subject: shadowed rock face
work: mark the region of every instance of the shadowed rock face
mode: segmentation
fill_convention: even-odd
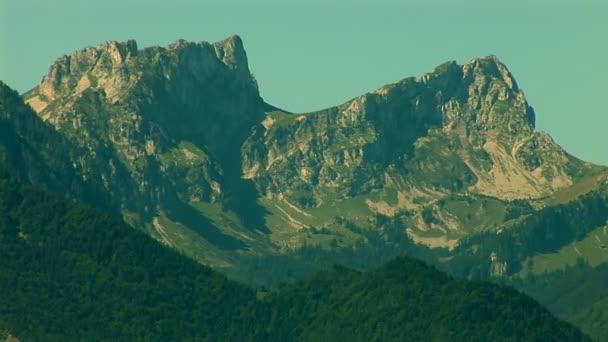
[[[259,96],[256,82],[249,71],[245,50],[239,37],[235,36],[214,44],[178,41],[165,48],[155,47],[138,50],[135,41],[110,42],[62,57],[51,68],[38,87],[26,95],[26,99],[42,119],[52,125],[63,136],[87,152],[72,162],[84,180],[100,184],[133,225],[154,227],[152,220],[161,214],[171,221],[223,248],[223,241],[238,240],[222,233],[202,214],[191,207],[193,203],[216,203],[227,210],[234,210],[241,221],[247,221],[246,229],[264,230],[263,210],[256,210],[253,184],[243,184],[240,173],[240,146],[255,125],[263,119],[264,104]],[[230,246],[246,246],[242,243],[229,242]],[[243,188],[238,197],[228,193],[237,192]],[[119,169],[125,170],[119,178]]]
[[[501,228],[510,218],[511,200],[524,200],[542,208],[541,200],[598,170],[570,156],[545,133],[534,131],[535,115],[509,70],[494,56],[475,59],[461,66],[451,61],[418,78],[407,78],[363,95],[341,105],[312,113],[290,114],[265,103],[259,95],[258,86],[249,69],[241,38],[234,36],[216,43],[178,41],[168,46],[139,49],[134,41],[110,42],[59,58],[36,88],[24,95],[26,101],[71,152],[61,156],[74,176],[69,191],[73,197],[106,203],[122,213],[127,221],[202,262],[219,267],[230,267],[242,255],[289,253],[306,244],[347,248],[367,240],[355,229],[378,229],[376,215],[384,215],[401,221],[401,234],[428,246],[453,248],[459,239],[473,232]],[[310,234],[322,229],[328,237],[322,239]],[[476,219],[492,214],[492,221]],[[34,181],[45,184],[51,181],[41,178]]]

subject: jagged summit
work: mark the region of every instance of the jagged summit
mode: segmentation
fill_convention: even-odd
[[[463,65],[463,70],[473,69],[474,72],[482,72],[486,74],[494,75],[494,76],[502,79],[508,87],[514,91],[518,91],[519,88],[513,76],[505,64],[499,60],[499,58],[495,55],[488,55],[488,56],[477,58],[475,58],[468,63]]]
[[[444,99],[448,108],[444,108],[444,125],[451,126],[464,121],[474,126],[475,130],[505,130],[513,134],[521,133],[527,134],[535,129],[535,114],[533,109],[528,103],[523,92],[518,86],[516,81],[509,69],[493,54],[485,57],[475,58],[464,64],[460,65],[454,61],[444,63],[436,67],[430,72],[418,77],[416,81],[436,90]],[[486,115],[471,117],[472,114],[482,107],[490,107],[494,109],[489,111]],[[406,79],[402,82],[411,83],[411,79]],[[456,102],[462,102],[455,109]],[[466,102],[466,109],[461,106]]]
[[[241,38],[238,35],[234,35],[220,41],[214,43],[202,42],[191,42],[181,39],[178,40],[166,46],[168,50],[197,49],[206,49],[212,46],[216,55],[219,60],[228,67],[241,73],[249,74],[249,71],[247,55]]]
[[[109,41],[103,44],[99,47],[93,49],[99,49],[108,54],[112,57],[113,62],[118,65],[124,62],[129,57],[137,55],[138,50],[138,46],[136,40],[128,40],[121,42],[113,41]]]
[[[245,146],[244,174],[258,184],[260,191],[268,198],[279,197],[303,207],[311,208],[324,204],[329,193],[343,199],[362,196],[393,187],[400,197],[395,205],[369,202],[368,207],[392,215],[400,210],[420,208],[417,197],[440,198],[452,192],[476,193],[507,200],[543,197],[574,182],[569,170],[579,162],[567,154],[545,134],[535,131],[533,110],[509,70],[496,56],[490,55],[460,65],[452,60],[417,78],[410,77],[358,97],[339,106],[308,114],[282,115],[271,111],[264,122],[264,144],[257,142]],[[440,229],[452,230],[455,223],[446,218],[447,226]]]
[[[237,69],[241,69],[249,71],[246,52],[243,45],[242,39],[238,35],[234,35],[219,42],[213,43],[216,51],[217,57],[230,67]]]
[[[248,126],[256,118],[257,110],[243,111],[237,107],[257,106],[261,102],[256,81],[249,70],[246,53],[241,38],[235,35],[215,43],[201,42],[195,43],[179,39],[166,47],[155,46],[139,49],[133,40],[122,42],[110,41],[95,47],[90,47],[59,58],[51,67],[39,86],[26,94],[26,100],[42,117],[57,127],[66,123],[65,117],[74,115],[76,105],[83,97],[92,96],[98,98],[102,105],[119,105],[129,107],[128,111],[155,117],[159,120],[173,120],[172,126],[178,126],[180,131],[202,129],[192,125],[193,116],[182,116],[183,122],[176,122],[174,113],[169,117],[159,111],[153,104],[160,100],[169,112],[173,112],[177,106],[186,106],[183,111],[189,112],[195,108],[205,108],[206,113],[204,121],[216,121],[221,117],[225,124],[215,123],[221,126],[232,125],[231,121],[241,121]],[[231,98],[229,108],[219,109],[214,97],[221,98],[229,94]],[[218,130],[214,135],[227,133]],[[51,103],[54,110],[48,110]]]
[[[478,62],[485,63],[493,63],[497,65],[500,65],[505,66],[505,62],[504,64],[497,55],[493,54],[489,54],[489,55],[477,57],[472,58],[469,62],[463,64],[467,64],[480,63]]]
[[[135,40],[121,42],[109,41],[94,47],[89,47],[61,57],[53,63],[37,88],[27,94],[27,101],[39,112],[43,112],[49,102],[61,97],[78,95],[87,89],[102,89],[111,102],[119,101],[122,95],[145,79],[146,69],[158,66],[163,69],[164,77],[171,77],[171,69],[187,71],[200,80],[208,78],[213,70],[222,69],[221,64],[233,73],[238,81],[257,87],[257,83],[249,71],[247,56],[240,38],[236,35],[212,44],[206,42],[194,43],[179,39],[165,48],[156,46],[139,49]],[[40,97],[32,96],[33,92]]]
[[[449,61],[436,67],[430,72],[425,74],[417,79],[422,81],[437,77],[468,78],[494,78],[503,82],[511,90],[517,92],[519,88],[513,76],[505,64],[495,55],[489,55],[487,56],[474,58],[468,62],[460,65],[455,61]]]
[[[121,43],[109,42],[62,57],[52,67],[39,86],[26,94],[25,99],[40,117],[88,153],[72,164],[83,173],[83,179],[100,184],[114,195],[116,206],[151,224],[150,218],[166,215],[177,221],[176,212],[184,214],[188,202],[223,203],[228,206],[231,199],[224,199],[228,189],[240,180],[239,147],[255,124],[262,120],[265,106],[259,94],[255,80],[249,71],[242,42],[237,35],[216,43],[177,41],[165,47],[156,46],[139,49],[133,40]],[[196,225],[211,225],[203,216],[191,213],[181,221],[197,221]],[[221,234],[215,234],[213,240],[233,241]],[[116,188],[128,194],[118,196]],[[117,177],[122,169],[128,176]]]
[[[125,62],[129,58],[136,55],[138,50],[137,43],[133,40],[129,40],[124,42],[109,41],[95,47],[89,47],[73,53],[61,57],[51,65],[47,74],[43,78],[39,87],[39,93],[45,97],[47,101],[55,99],[59,94],[70,90],[74,85],[71,81],[72,76],[81,75],[87,72],[96,72],[101,69],[108,72],[117,68]]]

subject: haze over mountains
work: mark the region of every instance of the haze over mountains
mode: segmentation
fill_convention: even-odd
[[[572,157],[543,132],[535,131],[535,113],[507,67],[494,56],[477,58],[462,66],[450,61],[417,78],[406,78],[336,106],[314,113],[291,113],[264,102],[249,67],[241,38],[234,36],[215,44],[178,41],[167,47],[138,48],[136,42],[110,42],[64,56],[54,63],[40,84],[27,93],[22,98],[5,86],[0,86],[0,162],[15,178],[121,215],[127,223],[197,261],[221,271],[234,278],[256,284],[270,285],[339,263],[365,269],[405,254],[420,258],[461,278],[507,280],[541,277],[565,267],[588,264],[585,277],[594,282],[608,256],[606,234],[608,169]],[[595,321],[576,319],[586,316],[587,305],[573,314],[557,309],[553,312],[575,322],[594,337],[606,332],[607,308],[593,306]],[[599,286],[589,297],[608,298]],[[522,280],[524,289],[533,287]]]

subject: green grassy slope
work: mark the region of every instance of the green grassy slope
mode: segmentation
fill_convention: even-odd
[[[590,336],[602,342],[608,334],[608,289],[606,285],[608,281],[608,264],[604,263],[594,267],[587,265],[581,257],[576,264],[554,272],[539,274],[532,274],[525,278],[515,278],[509,283],[540,301],[559,317],[574,324]]]
[[[554,318],[535,301],[511,289],[484,283],[457,281],[420,262],[409,259],[400,259],[373,271],[362,273],[339,268],[270,292],[255,292],[167,248],[118,220],[90,207],[79,205],[16,183],[4,174],[0,174],[0,331],[6,331],[23,340],[273,340],[280,341],[299,340],[310,341],[344,339],[365,340],[485,340],[489,339],[516,340],[585,340],[580,332],[571,326]]]

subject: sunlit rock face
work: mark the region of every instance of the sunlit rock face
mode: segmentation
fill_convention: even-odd
[[[576,162],[545,134],[534,131],[534,113],[507,68],[493,56],[477,59],[461,66],[451,61],[417,79],[409,78],[356,98],[342,105],[314,113],[288,115],[278,112],[269,113],[262,129],[250,138],[244,149],[244,173],[256,182],[261,192],[270,197],[280,194],[304,207],[317,206],[328,192],[346,198],[391,186],[405,192],[417,187],[420,191],[445,193],[468,191],[506,199],[539,198],[571,184],[573,176],[568,173],[567,166]]]

